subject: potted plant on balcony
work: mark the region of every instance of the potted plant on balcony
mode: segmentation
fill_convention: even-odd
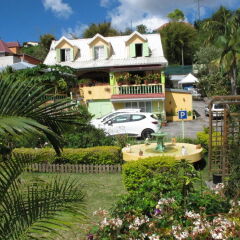
[[[162,76],[158,73],[154,73],[153,76],[153,82],[156,84],[160,83],[161,77]]]
[[[133,78],[135,84],[137,85],[141,84],[142,80],[142,76],[141,78],[139,75],[133,75],[132,79]]]
[[[80,87],[89,86],[91,85],[92,80],[90,79],[80,79],[79,81]]]
[[[130,85],[132,80],[133,80],[133,76],[131,74],[127,73],[120,75],[117,79],[118,84],[121,85]]]

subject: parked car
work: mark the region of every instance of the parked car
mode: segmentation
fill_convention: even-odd
[[[109,113],[103,116],[96,119],[92,119],[90,122],[90,124],[94,125],[97,128],[99,124],[100,124],[117,115],[121,113],[135,112],[139,112],[142,110],[140,109],[131,109],[125,108],[127,109],[119,109]]]
[[[224,109],[224,105],[220,103],[215,103],[217,104],[213,104],[212,107],[211,112],[212,110],[212,116],[215,117],[219,117],[223,116]],[[205,116],[209,116],[209,109],[207,105],[205,108]]]
[[[150,113],[134,112],[136,113],[121,113],[111,117],[106,120],[100,124],[99,123],[98,127],[103,129],[108,135],[115,135],[126,134],[132,136],[141,137],[144,139],[148,137],[151,137],[151,134],[155,132],[159,129],[159,123],[158,119],[154,114]]]

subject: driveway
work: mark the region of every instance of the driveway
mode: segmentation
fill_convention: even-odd
[[[196,133],[202,131],[204,127],[208,127],[209,124],[208,117],[205,117],[204,111],[205,105],[206,105],[204,101],[193,101],[193,109],[195,109],[200,115],[201,116],[196,119],[191,121],[185,121],[184,124],[185,133],[185,137],[196,138]],[[168,126],[162,128],[162,131],[167,133],[169,138],[174,137],[182,137],[182,123],[181,121],[179,122],[170,122],[166,125]]]

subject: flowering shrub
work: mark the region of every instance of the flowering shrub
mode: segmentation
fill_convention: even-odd
[[[194,239],[198,240],[227,239],[239,239],[240,235],[240,201],[235,200],[230,202],[224,195],[224,185],[220,184],[211,189],[199,189],[194,187],[195,182],[199,180],[197,172],[188,163],[182,162],[165,171],[141,183],[137,190],[131,192],[127,195],[123,196],[113,209],[109,216],[105,216],[104,220],[99,224],[98,229],[93,239],[109,239],[156,240],[160,239],[173,240],[175,239],[180,240],[185,239],[190,240]]]

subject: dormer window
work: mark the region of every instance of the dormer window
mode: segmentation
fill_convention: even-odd
[[[94,58],[97,59],[102,59],[106,58],[105,53],[105,51],[104,46],[95,46],[94,49]]]
[[[60,49],[60,58],[61,62],[70,61],[71,59],[71,55],[70,48],[66,48],[64,49]]]
[[[140,44],[135,44],[135,47],[136,57],[142,57],[143,55],[143,44],[139,43]]]

